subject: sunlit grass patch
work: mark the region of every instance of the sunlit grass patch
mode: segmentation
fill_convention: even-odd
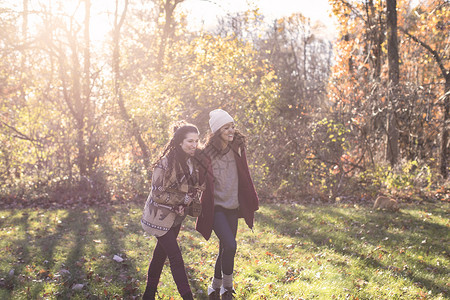
[[[256,215],[255,226],[251,231],[240,219],[238,234],[238,250],[235,261],[235,285],[236,299],[448,299],[449,232],[448,203],[405,208],[400,213],[373,212],[364,208],[325,206],[306,206],[295,204],[263,204]],[[139,222],[142,208],[137,206],[60,210],[10,210],[0,211],[1,228],[0,233],[0,299],[40,298],[45,299],[115,299],[135,299],[140,297],[144,289],[148,265],[156,240],[143,232]],[[187,218],[180,233],[179,240],[192,290],[196,299],[207,299],[207,288],[212,278],[219,242],[214,235],[206,242],[194,228],[194,219]],[[159,299],[180,299],[167,262],[158,289]]]

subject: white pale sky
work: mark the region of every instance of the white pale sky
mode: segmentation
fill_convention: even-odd
[[[196,30],[202,27],[208,29],[217,24],[217,17],[238,12],[242,12],[252,8],[258,7],[267,21],[277,18],[291,15],[293,13],[300,12],[305,16],[310,18],[313,22],[319,20],[327,27],[327,36],[333,36],[335,31],[332,18],[330,16],[330,7],[327,0],[184,0],[177,9],[183,9],[187,14],[189,26]],[[92,5],[91,20],[91,40],[98,41],[104,40],[106,31],[111,30],[112,22],[112,13],[114,10],[115,2],[111,0],[91,0]],[[31,0],[29,10],[39,10],[42,5],[50,5],[53,12],[64,11],[70,15],[74,15],[78,22],[83,23],[84,7],[78,1],[72,0],[61,1],[61,5],[52,5],[52,1]],[[12,0],[6,0],[4,1],[19,11],[22,9],[22,1]],[[118,2],[123,6],[123,1]]]
[[[180,5],[189,12],[188,17],[188,21],[200,26],[203,24],[206,28],[213,25],[217,22],[217,16],[223,16],[227,14],[246,10],[255,6],[260,8],[261,13],[269,19],[278,18],[291,15],[292,13],[299,12],[313,21],[321,21],[330,31],[334,31],[333,21],[330,15],[330,7],[327,0],[239,0],[186,0]]]

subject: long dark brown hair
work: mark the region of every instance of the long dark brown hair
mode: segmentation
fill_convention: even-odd
[[[154,164],[155,167],[163,157],[166,156],[168,160],[168,167],[167,171],[170,173],[174,167],[178,169],[181,165],[181,170],[176,170],[178,175],[186,175],[186,178],[189,178],[189,169],[186,162],[187,154],[183,150],[180,145],[189,133],[194,133],[199,134],[198,128],[194,125],[186,122],[185,120],[176,122],[172,126],[172,137],[170,141],[166,144],[162,153],[158,159]],[[175,164],[175,162],[179,162],[179,164]]]
[[[210,133],[207,138],[204,148],[203,152],[212,158],[219,157],[217,156],[223,155],[222,148],[222,143],[220,135],[221,133],[220,129],[214,133]],[[245,148],[245,144],[246,138],[239,130],[235,129],[234,137],[232,141],[228,145],[233,149],[237,149],[243,145]]]

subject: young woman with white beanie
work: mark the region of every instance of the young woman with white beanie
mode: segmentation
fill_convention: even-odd
[[[220,241],[219,251],[215,265],[214,275],[211,285],[208,289],[209,299],[222,300],[232,299],[235,292],[233,286],[234,257],[237,249],[236,238],[238,219],[243,217],[249,228],[253,228],[254,212],[258,209],[259,201],[249,170],[245,152],[245,137],[235,129],[234,120],[227,112],[221,109],[217,109],[210,112],[209,124],[211,129],[211,133],[202,152],[202,165],[200,173],[201,180],[206,182],[206,188],[201,197],[202,207],[202,213],[197,219],[196,229],[208,240],[213,230]]]

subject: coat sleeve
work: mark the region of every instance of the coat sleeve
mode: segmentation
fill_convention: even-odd
[[[202,194],[201,199],[202,211],[200,215],[197,219],[196,225],[196,229],[207,241],[211,236],[214,218],[214,181],[212,173],[212,167],[210,158],[205,155],[201,158],[201,163],[199,169],[200,172],[199,177],[200,183],[205,185],[206,187]]]
[[[240,208],[239,209],[239,217],[243,217],[245,221],[249,228],[253,228],[254,222],[254,215],[255,211],[259,209],[259,199],[257,195],[256,190],[253,183],[248,166],[246,155],[244,147],[241,148],[241,150],[236,153],[235,158],[237,162],[238,174],[239,179],[238,194]]]
[[[248,199],[251,203],[250,205],[251,209],[255,211],[259,209],[259,198],[257,194],[256,189],[253,182],[248,165],[245,148],[242,148],[242,158],[244,166],[244,171],[248,181],[248,190],[250,195],[248,198],[250,199]]]
[[[163,183],[164,181],[165,174],[167,170],[167,159],[163,158],[155,167],[153,171],[152,177],[150,197],[157,203],[161,204],[172,205],[178,205],[183,203],[184,197],[187,195],[184,193],[182,193],[171,191],[165,188]]]

